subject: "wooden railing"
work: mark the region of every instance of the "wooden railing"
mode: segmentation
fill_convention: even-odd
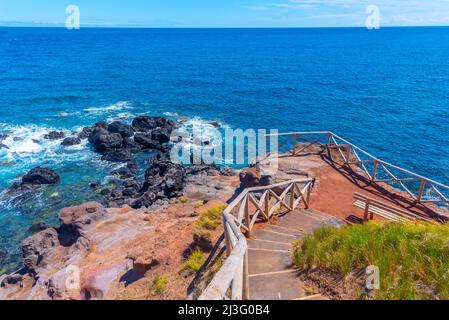
[[[249,299],[248,260],[247,249],[247,242],[246,237],[250,237],[252,229],[257,221],[269,221],[270,218],[283,212],[289,212],[295,210],[303,203],[307,209],[309,206],[310,193],[314,183],[314,179],[307,179],[305,180],[294,180],[273,185],[246,189],[235,199],[232,202],[223,213],[224,232],[226,245],[227,258],[221,268],[215,275],[211,282],[199,298],[201,300],[232,300]]]
[[[300,132],[284,133],[267,135],[267,137],[278,136],[279,140],[278,143],[279,149],[277,154],[267,153],[265,160],[274,157],[279,157],[282,153],[290,155],[297,156],[308,152],[313,147],[318,147],[328,152],[329,158],[334,150],[340,157],[344,165],[355,166],[358,171],[363,176],[371,183],[387,183],[398,189],[405,192],[412,201],[423,204],[430,203],[449,205],[449,186],[443,184],[377,158],[364,150],[332,132],[326,131],[319,131],[315,132]]]
[[[416,222],[420,221],[434,224],[436,222],[429,218],[412,212],[408,210],[401,209],[388,204],[368,196],[358,193],[354,193],[354,197],[355,201],[354,206],[364,210],[364,221],[366,222],[374,219],[374,215],[382,217],[389,220],[400,222]]]

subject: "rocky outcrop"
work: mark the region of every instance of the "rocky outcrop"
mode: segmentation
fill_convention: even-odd
[[[9,188],[8,193],[10,194],[15,193],[21,191],[27,191],[35,189],[40,186],[45,185],[52,185],[56,184],[60,182],[60,178],[58,174],[54,171],[50,169],[41,167],[37,167],[30,170],[27,174],[23,176],[20,182],[16,182]]]
[[[3,288],[8,288],[12,286],[20,285],[21,286],[22,285],[23,277],[22,275],[18,274],[14,274],[12,275],[7,275],[0,277],[0,287]]]
[[[78,137],[68,137],[63,140],[61,144],[63,146],[72,146],[81,144],[81,139]]]
[[[82,140],[84,140],[88,138],[89,136],[93,131],[94,127],[84,127],[80,133],[78,134],[78,138]]]
[[[110,151],[113,149],[117,149],[123,147],[123,139],[121,135],[117,133],[111,133],[102,127],[96,127],[88,137],[90,143],[94,146],[97,151],[104,152]]]
[[[67,228],[72,228],[78,230],[82,234],[83,229],[86,225],[90,225],[91,223],[100,219],[106,215],[106,209],[102,205],[96,202],[88,202],[79,206],[69,207],[62,209],[59,214],[59,218],[62,224],[61,226],[65,226]]]
[[[54,247],[60,244],[58,236],[56,229],[51,228],[40,232],[26,239],[22,243],[22,251],[23,263],[27,270],[30,275],[35,276],[39,273],[39,269],[46,267],[46,256],[49,250]]]
[[[241,171],[239,175],[240,179],[241,185],[246,188],[249,188],[257,186],[265,186],[270,185],[275,183],[275,180],[273,175],[268,174],[264,171],[262,174],[261,171],[258,167],[252,167],[250,168],[246,168],[242,170]]]
[[[240,181],[242,185],[246,188],[257,186],[260,184],[261,175],[260,174],[257,170],[256,168],[246,168],[241,171],[239,175]]]
[[[111,149],[113,150],[109,150],[105,153],[103,155],[101,159],[104,161],[123,163],[134,160],[133,159],[132,152],[128,149]]]
[[[88,202],[78,206],[70,207],[62,209],[59,214],[59,218],[61,222],[61,225],[58,230],[61,241],[65,246],[75,245],[77,249],[89,249],[89,240],[86,236],[86,232],[89,227],[91,227],[94,222],[99,220],[106,215],[106,209],[100,204],[96,202]]]
[[[24,265],[28,274],[34,277],[38,277],[39,273],[55,263],[53,255],[58,251],[54,249],[70,248],[73,251],[86,251],[89,247],[90,240],[88,236],[88,231],[93,223],[105,217],[107,213],[106,209],[100,204],[95,202],[89,202],[78,206],[65,208],[60,211],[59,216],[61,223],[60,227],[56,228],[48,228],[37,233],[22,242],[22,256]],[[37,227],[42,227],[45,225],[40,225]]]
[[[42,231],[47,229],[50,227],[44,222],[39,222],[34,224],[27,230],[30,232],[34,233]]]
[[[50,140],[54,140],[63,139],[65,136],[64,132],[52,131],[45,135],[44,134],[44,139]]]
[[[128,138],[133,136],[134,134],[134,130],[132,126],[124,124],[123,123],[118,121],[114,121],[108,126],[107,130],[111,133],[116,133],[120,134],[123,138]]]
[[[134,208],[139,208],[143,206],[149,207],[158,200],[169,200],[169,199],[181,196],[186,183],[186,171],[184,167],[178,164],[174,164],[169,160],[164,159],[154,163],[145,173],[145,181],[142,188],[143,195],[130,205]]]
[[[56,184],[60,182],[60,178],[59,176],[55,171],[48,168],[40,167],[36,167],[28,172],[27,174],[22,177],[22,183],[24,184],[39,185],[47,185]]]
[[[161,144],[158,141],[154,140],[153,141],[152,134],[150,133],[136,133],[135,138],[134,136],[134,141],[142,146],[143,148],[148,149],[159,149],[161,148]]]
[[[133,119],[132,126],[136,132],[149,132],[157,128],[167,128],[170,132],[174,129],[175,125],[175,122],[171,120],[165,118],[159,117],[141,116],[137,116],[134,120]]]

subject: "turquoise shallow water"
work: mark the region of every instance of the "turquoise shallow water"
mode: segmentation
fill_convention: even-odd
[[[114,165],[101,162],[88,144],[68,149],[60,147],[59,142],[44,141],[43,135],[53,128],[68,133],[103,119],[122,119],[126,121],[136,114],[165,115],[215,120],[235,128],[274,128],[283,131],[332,130],[381,158],[445,183],[449,183],[449,134],[449,28],[386,28],[376,31],[357,29],[84,29],[77,31],[40,28],[0,28],[0,132],[24,139],[20,141],[4,140],[11,150],[0,149],[0,191],[5,190],[17,177],[36,165],[46,165],[58,171],[62,178],[61,185],[44,190],[41,196],[19,208],[6,197],[0,197],[0,247],[9,253],[0,260],[0,266],[15,267],[19,258],[19,244],[32,222],[43,221],[53,224],[57,222],[56,213],[61,207],[96,198],[87,185],[93,181],[104,181]]]

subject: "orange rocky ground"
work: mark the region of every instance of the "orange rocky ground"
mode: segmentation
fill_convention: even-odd
[[[198,218],[198,212],[222,204],[231,197],[238,182],[238,176],[215,176],[208,178],[209,187],[189,185],[185,197],[168,206],[150,214],[141,209],[135,210],[128,207],[117,209],[106,209],[106,214],[89,225],[82,237],[88,239],[88,246],[78,242],[70,246],[65,246],[59,243],[50,245],[39,268],[39,278],[36,283],[30,275],[25,276],[21,286],[17,285],[6,286],[0,290],[0,299],[187,299],[187,288],[195,275],[182,270],[192,242],[192,225]],[[100,205],[93,203],[88,203],[81,206],[66,209],[71,212],[76,212],[75,216],[80,216],[86,211],[93,212]],[[167,277],[168,281],[162,292],[154,292],[154,280],[156,275]],[[66,286],[67,282],[74,278],[70,273],[74,265],[80,272],[80,287]],[[221,232],[218,230],[213,236],[215,240]],[[204,205],[199,206],[199,201],[203,201],[208,200]]]

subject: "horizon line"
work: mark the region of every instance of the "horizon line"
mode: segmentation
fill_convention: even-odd
[[[129,26],[123,25],[111,26],[92,25],[88,26],[81,26],[80,29],[339,29],[347,28],[358,29],[368,29],[364,26],[282,26],[260,27],[240,27],[236,26],[228,27],[180,27],[173,26],[173,27],[168,26],[162,27],[140,26]],[[33,28],[40,29],[38,28],[66,29],[65,25],[26,25],[22,26],[18,25],[4,25],[0,24],[0,28]],[[380,29],[387,28],[440,28],[449,27],[449,25],[387,25],[385,26],[380,26],[379,30]]]

